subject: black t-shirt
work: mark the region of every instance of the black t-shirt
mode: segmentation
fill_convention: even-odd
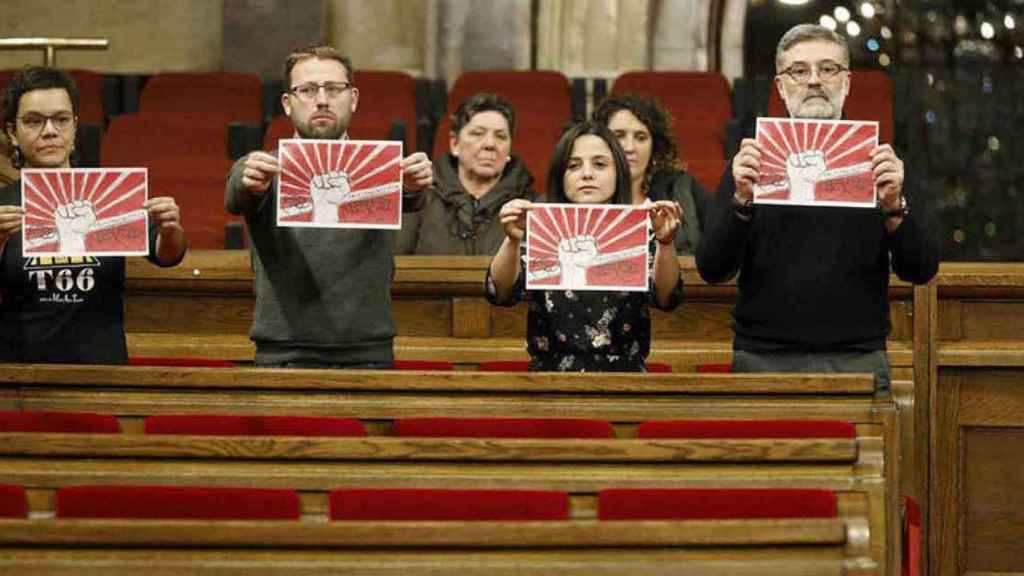
[[[125,259],[121,257],[23,257],[21,232],[9,237],[0,257],[0,362],[125,364],[127,359],[124,325],[123,297],[125,280]],[[21,205],[20,180],[0,190],[0,205]],[[150,260],[155,253],[156,227],[150,226]]]

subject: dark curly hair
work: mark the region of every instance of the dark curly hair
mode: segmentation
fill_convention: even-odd
[[[37,90],[56,89],[64,89],[67,93],[72,105],[73,113],[76,118],[79,114],[80,104],[79,94],[73,79],[67,72],[55,68],[36,66],[29,66],[17,71],[11,78],[3,91],[2,99],[2,116],[5,130],[13,133],[18,115],[21,97],[26,93]],[[20,152],[13,144],[10,148],[11,159],[16,168],[21,168]]]
[[[647,127],[652,137],[652,151],[651,160],[646,170],[645,178],[649,178],[653,172],[679,170],[685,168],[680,158],[673,128],[673,120],[670,113],[655,99],[632,93],[617,93],[606,96],[591,114],[593,119],[607,126],[612,116],[623,109],[630,112]]]

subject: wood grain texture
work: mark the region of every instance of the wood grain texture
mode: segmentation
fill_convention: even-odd
[[[236,388],[330,390],[406,391],[455,391],[611,393],[645,392],[731,394],[777,394],[872,395],[874,388],[872,375],[866,374],[691,374],[659,373],[482,373],[477,372],[334,370],[235,368],[185,368],[66,365],[9,365],[0,366],[0,384],[34,386],[49,384],[128,386],[139,388],[231,389]]]
[[[0,433],[0,454],[12,456],[69,456],[183,458],[281,460],[463,461],[544,462],[815,462],[852,463],[857,460],[857,439],[676,439],[645,440],[617,439],[515,439],[363,437],[359,438],[305,438],[281,436],[216,436],[42,433]]]
[[[960,375],[947,370],[939,370],[937,382],[932,391],[930,411],[930,460],[928,521],[929,573],[934,576],[960,576],[963,572],[960,560],[959,524],[961,511],[960,506],[960,436],[959,409],[961,382]]]
[[[568,576],[634,576],[638,574],[656,574],[668,576],[690,576],[712,574],[728,574],[738,576],[762,576],[784,574],[791,576],[863,576],[882,574],[881,569],[868,558],[846,558],[842,550],[822,549],[779,550],[769,547],[753,550],[713,549],[696,551],[651,549],[629,550],[524,551],[520,550],[444,552],[412,551],[298,551],[290,552],[227,550],[189,551],[151,549],[147,550],[86,550],[0,549],[0,573],[15,574],[41,573],[58,576],[120,575],[175,576],[182,574],[268,576],[282,574],[310,576],[332,573],[383,576],[404,576],[411,574],[434,576],[461,574],[476,576],[521,576],[525,574],[558,574]]]
[[[968,573],[973,571],[1013,573],[1024,570],[1024,512],[1021,508],[1021,490],[1024,485],[1024,426],[1019,423],[1015,429],[971,427],[964,428],[961,473],[963,477],[961,531],[960,538],[963,548],[961,562]]]

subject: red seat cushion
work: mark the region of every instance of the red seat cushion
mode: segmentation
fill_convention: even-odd
[[[598,517],[602,520],[666,520],[836,517],[837,513],[837,498],[835,493],[828,490],[806,489],[610,489],[599,492],[598,502]]]
[[[670,365],[666,363],[654,362],[648,362],[646,365],[647,372],[652,373],[671,373],[672,369]]]
[[[417,437],[478,437],[501,438],[613,438],[615,434],[611,424],[606,421],[585,419],[533,419],[511,418],[406,418],[395,420],[392,431],[394,436]]]
[[[25,518],[28,514],[28,509],[26,493],[23,487],[4,484],[0,484],[0,517],[11,518]]]
[[[480,371],[493,372],[523,372],[528,371],[529,365],[529,360],[514,360],[510,361],[484,361],[480,362],[478,367]]]
[[[330,508],[330,518],[334,520],[568,520],[569,508],[568,496],[565,492],[517,490],[453,490],[431,489],[344,489],[332,491],[329,496]]]
[[[652,421],[640,423],[636,434],[640,438],[855,438],[855,427],[853,423],[845,421],[817,420],[676,420],[672,421]]]
[[[919,506],[914,499],[908,496],[903,496],[906,506],[903,537],[902,576],[920,576],[921,538],[921,514]]]
[[[140,518],[163,519],[298,519],[300,510],[298,494],[294,490],[247,488],[159,486],[69,486],[58,489],[56,496],[56,517],[61,518]]]
[[[202,358],[152,357],[130,357],[128,363],[132,366],[152,366],[175,367],[234,367],[235,363],[228,360]]]
[[[329,417],[277,416],[183,415],[157,415],[144,418],[145,433],[152,434],[227,435],[308,436],[366,436],[362,422],[352,419]]]
[[[705,364],[699,364],[697,367],[697,373],[732,373],[732,366],[728,363],[707,363]]]
[[[395,369],[402,370],[434,370],[449,371],[455,369],[454,363],[447,361],[423,360],[395,360],[393,364]]]
[[[70,412],[22,411],[0,411],[0,432],[41,432],[64,433],[120,433],[120,428],[117,418],[112,415]]]

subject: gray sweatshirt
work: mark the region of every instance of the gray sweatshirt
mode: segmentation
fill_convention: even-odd
[[[243,156],[231,169],[226,186],[225,205],[229,213],[245,216],[251,243],[256,302],[250,336],[256,345],[256,365],[290,362],[336,364],[390,363],[393,358],[392,342],[396,331],[391,310],[391,285],[394,269],[392,255],[396,232],[383,230],[276,227],[276,188],[273,184],[264,195],[250,194],[242,185]]]

